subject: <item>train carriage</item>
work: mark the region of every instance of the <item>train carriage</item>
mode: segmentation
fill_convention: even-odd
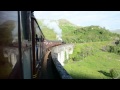
[[[43,39],[45,38],[39,26],[35,17],[34,16],[33,11],[0,11],[0,79],[30,79],[37,78],[39,69],[41,64],[41,60],[43,57]],[[37,33],[38,37],[36,39],[36,35]],[[39,40],[39,41],[37,40],[38,38]]]

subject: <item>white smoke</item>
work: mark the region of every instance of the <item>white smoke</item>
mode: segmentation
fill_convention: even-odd
[[[62,38],[58,35],[56,35],[56,39],[60,41],[62,41]]]
[[[59,22],[57,21],[44,20],[43,23],[43,24],[49,28],[54,30],[54,31],[57,35],[57,37],[58,35],[60,39],[62,36],[62,29],[60,29],[59,24]]]

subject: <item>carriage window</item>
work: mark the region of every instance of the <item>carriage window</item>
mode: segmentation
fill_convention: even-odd
[[[35,55],[36,61],[36,68],[38,68],[38,65],[41,60],[42,54],[41,56],[42,50],[42,44],[41,40],[42,36],[41,31],[36,21],[34,21],[35,34],[36,40],[35,50],[37,51],[35,51],[36,55],[35,53],[36,57]]]
[[[41,38],[41,35],[40,30],[36,22],[34,23],[35,29],[36,37]]]
[[[18,53],[18,15],[17,11],[0,11],[0,79],[4,79],[8,78],[15,65],[17,61]]]

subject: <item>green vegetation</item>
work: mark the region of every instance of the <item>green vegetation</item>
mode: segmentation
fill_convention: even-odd
[[[115,38],[120,37],[120,34],[109,32],[111,31],[107,30],[103,27],[103,28],[99,26],[92,26],[94,25],[90,26],[82,27],[75,25],[64,19],[60,19],[59,21],[58,19],[59,25],[59,26],[62,30],[62,39],[67,43],[80,43],[89,42],[108,41],[113,40]],[[55,34],[54,30],[50,29],[43,24],[43,21],[45,20],[38,20],[38,22],[40,26],[43,33],[47,39],[54,40],[56,39],[56,32]],[[53,21],[55,20],[51,20],[51,22]]]
[[[83,27],[77,26],[64,19],[60,19],[59,22],[59,26],[62,30],[62,39],[67,43],[74,43],[75,45],[74,51],[72,55],[70,55],[70,60],[65,61],[65,65],[64,67],[71,76],[75,79],[114,79],[119,78],[120,80],[120,34],[110,32],[110,31],[103,27],[97,26],[93,26],[95,25]],[[41,25],[43,33],[44,33],[45,37],[46,37],[49,39],[55,39],[55,35],[56,36],[53,30],[49,31],[50,29],[46,27],[42,24],[42,20],[38,22]]]
[[[67,63],[66,63],[64,67],[71,76],[75,79],[105,79],[120,78],[120,77],[118,77],[120,74],[120,56],[114,53],[106,52],[102,51],[101,48],[106,45],[108,45],[111,43],[107,41],[103,42],[94,42],[86,43],[78,44],[80,43],[75,44],[75,48],[73,53],[70,57],[70,61],[69,59]]]
[[[113,79],[116,78],[116,79],[119,78],[120,72],[119,72],[115,69],[111,69],[110,71],[110,75]]]
[[[45,35],[46,39],[51,40],[56,40],[56,34],[53,30],[48,28],[48,27],[43,24],[43,20],[37,20],[44,35]]]
[[[102,48],[103,51],[107,51],[111,53],[114,53],[120,55],[120,40],[116,40],[118,41],[112,42],[113,44],[112,45],[108,45]]]
[[[67,33],[67,35],[70,34],[72,33],[70,32],[76,30],[76,28],[80,28],[80,26],[77,26],[64,19],[61,19],[57,21],[59,21],[59,26],[62,30],[62,34],[64,37]]]
[[[120,35],[116,33],[113,33],[103,27],[103,28],[99,26],[93,26],[79,27],[75,25],[74,25],[67,21],[62,19],[62,20],[58,21],[60,22],[60,25],[59,25],[62,30],[63,40],[68,43],[72,43],[71,42],[75,44],[74,52],[73,53],[70,57],[70,60],[66,61],[65,60],[65,65],[64,67],[71,76],[75,79],[107,79],[120,78],[120,58],[119,54],[120,56]]]
[[[80,27],[82,28],[78,27],[77,28],[75,27],[73,28],[69,27],[68,28],[69,32],[67,32],[69,33],[64,32],[65,30],[63,29],[67,28],[67,25],[66,27],[65,25],[61,27],[63,31],[63,32],[64,33],[65,33],[65,35],[63,34],[63,38],[65,42],[66,41],[68,43],[72,43],[70,42],[75,43],[80,43],[89,42],[104,41],[108,41],[112,40],[117,37],[119,36],[120,38],[120,35],[116,34],[117,33],[112,33],[104,28],[98,26],[94,26]]]

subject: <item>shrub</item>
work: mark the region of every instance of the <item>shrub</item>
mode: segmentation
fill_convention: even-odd
[[[110,74],[113,80],[114,79],[117,77],[118,77],[119,74],[118,73],[116,69],[114,68],[115,69],[110,69]]]
[[[81,60],[79,56],[77,54],[77,56],[72,58],[73,61],[80,61]]]

